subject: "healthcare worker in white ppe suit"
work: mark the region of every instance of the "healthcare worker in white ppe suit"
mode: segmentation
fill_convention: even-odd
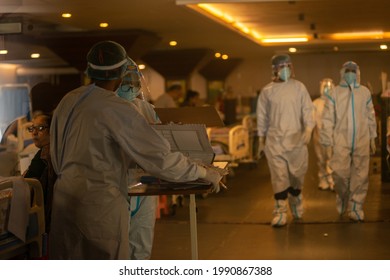
[[[157,208],[158,196],[130,196],[130,206],[131,214],[129,234],[130,259],[137,260],[147,260],[151,257]],[[135,105],[136,109],[144,116],[148,123],[153,124],[161,123],[154,109],[154,106],[145,99],[145,95],[149,95],[147,85],[143,76],[135,62],[128,65],[128,67],[122,83],[117,92],[118,96],[130,102],[130,104]],[[133,166],[129,168],[129,184],[135,184],[138,182],[137,177],[139,175],[137,166]]]
[[[274,194],[275,203],[271,225],[276,227],[286,225],[287,221],[287,209],[289,205],[292,216],[296,219],[300,219],[303,214],[303,210],[302,191],[304,180],[308,165],[308,152],[307,145],[310,141],[312,130],[314,126],[313,111],[313,105],[306,87],[300,82],[292,78],[294,73],[292,63],[290,57],[286,54],[282,54],[273,56],[271,61],[272,67],[273,81],[263,88],[258,99],[257,108],[257,124],[259,140],[259,147],[258,152],[260,153],[264,150],[271,175],[271,181]]]
[[[92,83],[69,92],[61,101],[54,112],[50,133],[51,137],[51,153],[53,166],[58,178],[54,187],[52,217],[52,226],[50,234],[49,259],[130,259],[129,240],[128,168],[133,161],[151,175],[172,181],[188,181],[202,178],[213,183],[213,191],[219,191],[219,184],[222,176],[218,171],[198,165],[180,153],[171,153],[169,143],[150,126],[144,117],[127,101],[117,96],[116,91],[121,84],[130,60],[124,48],[118,43],[111,41],[103,41],[92,46],[87,56],[87,74],[91,79]]]
[[[370,151],[375,154],[375,139],[377,136],[377,129],[374,108],[370,91],[364,86],[360,85],[360,72],[359,67],[354,61],[349,61],[343,64],[340,73],[341,77],[339,85],[331,92],[327,96],[327,102],[324,109],[323,116],[323,129],[320,134],[320,141],[327,148],[328,154],[332,155],[330,165],[333,171],[333,177],[335,185],[336,197],[336,208],[341,216],[347,211],[349,218],[355,221],[364,221],[364,215],[363,206],[368,190],[368,182]]]
[[[313,102],[314,110],[314,117],[316,125],[313,131],[313,145],[317,160],[318,172],[318,178],[319,182],[318,187],[321,190],[334,190],[334,184],[332,176],[332,171],[329,164],[330,160],[326,152],[326,148],[320,143],[320,132],[322,129],[322,117],[327,96],[334,88],[334,84],[332,79],[326,78],[320,82],[320,97],[316,98]]]

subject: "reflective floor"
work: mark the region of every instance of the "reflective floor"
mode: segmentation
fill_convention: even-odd
[[[390,260],[390,183],[382,183],[380,172],[380,157],[371,157],[370,186],[364,209],[366,218],[364,223],[353,223],[346,217],[340,217],[336,210],[334,192],[322,191],[317,188],[317,169],[315,160],[310,146],[309,170],[306,176],[303,193],[305,210],[304,218],[295,222],[289,213],[287,226],[280,228],[270,227],[273,205],[273,197],[266,158],[261,159],[257,165],[243,164],[234,169],[234,176],[227,178],[228,190],[215,194],[211,194],[205,198],[197,197],[196,201],[198,210],[198,245],[199,259],[208,260],[352,260]],[[175,216],[165,215],[156,221],[155,240],[151,259],[174,260],[191,260],[191,249],[189,219],[189,198],[185,197],[184,206],[178,208]]]

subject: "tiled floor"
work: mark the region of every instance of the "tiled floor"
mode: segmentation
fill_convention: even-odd
[[[376,259],[390,260],[390,183],[382,183],[380,173],[380,157],[372,157],[370,162],[378,164],[379,168],[370,170],[370,188],[364,208],[366,217],[364,223],[352,223],[347,217],[340,218],[335,208],[335,193],[317,189],[316,165],[313,153],[309,150],[311,155],[303,193],[305,206],[305,213],[303,219],[299,221],[293,221],[290,215],[287,227],[274,228],[269,225],[272,215],[273,199],[268,168],[265,158],[261,159],[257,165],[242,165],[235,169],[234,177],[228,178],[227,183],[229,189],[216,194],[210,194],[207,198],[198,197],[196,201],[198,210],[198,241],[199,259],[208,260],[344,260]],[[175,216],[164,215],[156,222],[155,237],[152,259],[173,260],[186,260],[191,259],[191,251],[188,204],[190,199],[186,197],[184,201],[184,208],[178,208]]]

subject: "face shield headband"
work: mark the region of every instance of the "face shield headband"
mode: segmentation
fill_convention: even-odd
[[[128,58],[125,58],[125,59],[113,65],[103,66],[97,65],[90,63],[88,63],[88,65],[91,69],[104,71],[117,69],[118,68],[122,66],[129,61]]]

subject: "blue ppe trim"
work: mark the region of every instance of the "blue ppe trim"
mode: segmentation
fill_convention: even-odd
[[[333,104],[334,105],[335,105],[335,101],[330,95],[326,94],[325,95]]]
[[[353,202],[353,206],[352,213],[353,211],[356,215],[358,219],[358,220],[362,220],[362,219],[359,214],[356,210],[356,202]]]
[[[372,100],[372,97],[370,97],[366,103],[367,106]]]
[[[131,211],[131,217],[132,217],[139,211],[140,207],[140,196],[136,196],[136,205],[135,209]]]
[[[351,90],[352,106],[352,113],[353,127],[352,144],[351,151],[351,155],[353,154],[355,145],[356,130],[355,115],[355,109],[354,98],[354,94],[353,90]]]

